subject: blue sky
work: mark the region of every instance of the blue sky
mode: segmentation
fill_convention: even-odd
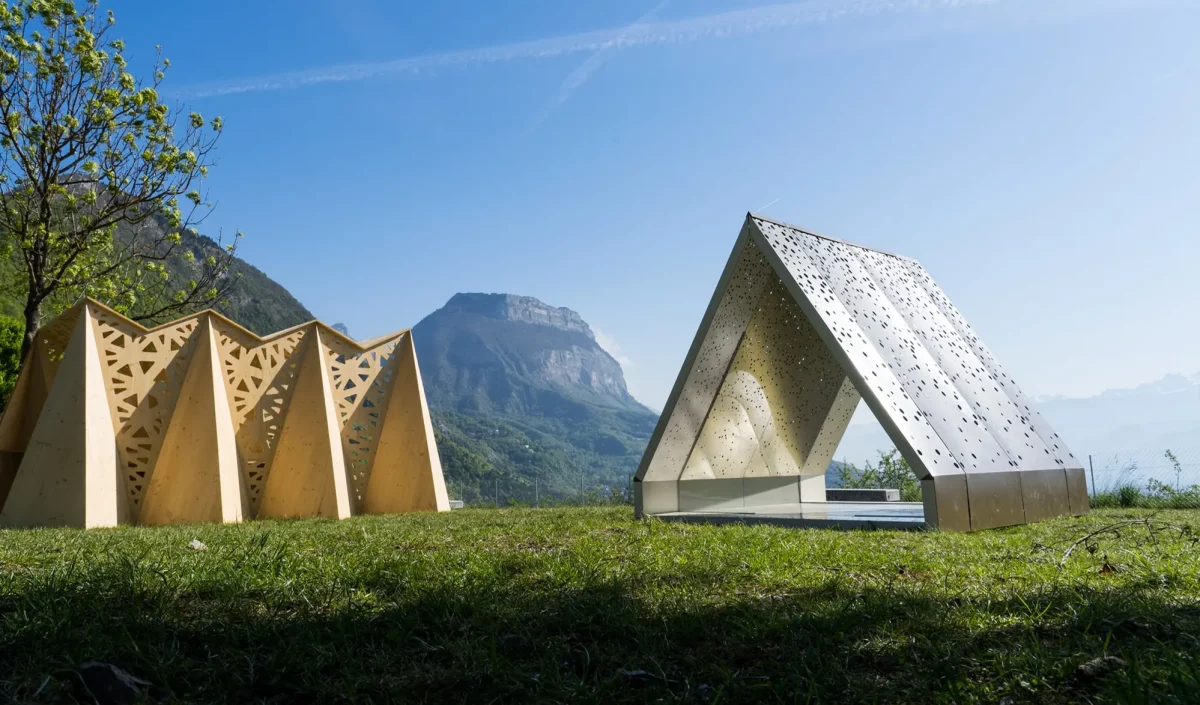
[[[1198,268],[1200,235],[1200,4],[1191,0],[820,0],[776,5],[734,0],[512,0],[505,2],[266,1],[189,3],[112,1],[133,67],[148,66],[156,43],[173,62],[165,93],[227,125],[208,185],[217,207],[204,230],[245,231],[242,255],[287,287],[321,319],[345,322],[358,338],[411,326],[458,291],[517,292],[580,311],[624,363],[632,393],[658,409],[665,399],[747,210],[918,259],[942,285],[1016,379],[1032,394],[1084,395],[1200,368]]]

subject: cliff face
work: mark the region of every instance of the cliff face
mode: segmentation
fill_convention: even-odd
[[[565,307],[552,307],[533,297],[505,294],[458,293],[450,299],[441,311],[473,314],[493,319],[550,326],[559,329],[583,333],[590,339],[594,340],[594,336],[590,328],[578,313]]]
[[[550,306],[531,297],[502,294],[455,294],[444,307],[424,318],[413,331],[429,403],[433,407],[468,413],[530,414],[557,417],[581,417],[589,406],[648,411],[629,395],[620,365],[597,344],[591,329],[578,313],[566,308]]]

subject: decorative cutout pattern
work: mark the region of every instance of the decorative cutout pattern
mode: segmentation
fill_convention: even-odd
[[[246,487],[251,513],[256,512],[270,471],[271,464],[298,370],[305,339],[310,327],[283,332],[264,341],[232,325],[214,319],[214,327],[240,459],[245,476]]]
[[[351,496],[356,508],[361,507],[366,492],[385,409],[384,401],[391,388],[395,373],[396,349],[400,336],[384,340],[365,350],[359,351],[340,338],[330,336],[326,343],[326,357],[340,424],[344,458],[350,481]]]
[[[195,317],[178,321],[148,332],[116,314],[101,309],[96,311],[93,318],[99,355],[118,444],[118,452],[135,517],[148,484],[193,351],[198,321]]]

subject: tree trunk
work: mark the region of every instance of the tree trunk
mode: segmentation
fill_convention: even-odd
[[[35,302],[32,294],[27,300],[24,312],[25,324],[25,329],[21,352],[21,360],[24,361],[34,342],[37,330],[41,324],[41,318],[40,301]]]

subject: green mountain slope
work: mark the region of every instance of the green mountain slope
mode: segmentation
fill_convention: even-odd
[[[214,308],[259,335],[267,335],[313,319],[313,314],[296,299],[291,293],[260,270],[241,259],[237,259],[230,267],[230,276],[236,277],[236,281],[223,302]],[[219,246],[207,236],[185,234],[182,246],[193,250],[196,260],[200,261]],[[187,275],[189,264],[180,257],[173,262],[173,275],[181,278]]]
[[[226,300],[214,308],[261,336],[313,319],[312,314],[283,287],[255,267],[238,258],[230,267],[229,276],[237,278]],[[208,256],[219,252],[219,245],[209,237],[190,231],[184,231],[174,255],[167,263],[171,285],[181,287],[194,277],[192,270],[198,266],[187,261],[183,253],[190,251],[197,262],[203,262]],[[14,286],[0,287],[0,315],[22,318],[24,299]],[[14,260],[0,261],[0,280],[7,284],[18,281],[22,274]],[[162,218],[144,226],[164,232],[167,225]],[[118,230],[117,238],[128,237],[127,231]],[[157,237],[151,232],[147,238]]]

